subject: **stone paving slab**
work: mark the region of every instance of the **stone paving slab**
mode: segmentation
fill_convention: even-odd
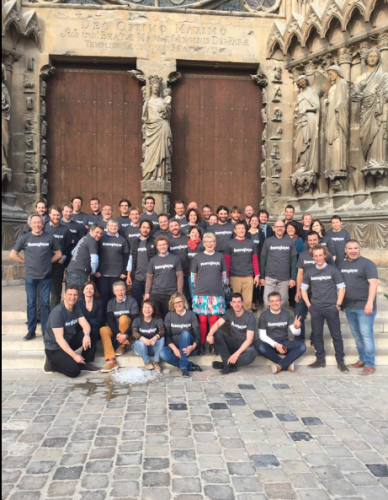
[[[99,374],[72,380],[65,379],[57,374],[47,376],[40,372],[7,372],[2,384],[3,500],[103,500],[107,499],[132,500],[388,500],[388,369],[379,369],[373,377],[362,377],[355,373],[341,376],[335,368],[328,367],[313,373],[307,369],[273,376],[267,369],[247,368],[227,377],[221,377],[210,368],[185,380],[172,371],[159,382],[144,386],[125,388],[114,385],[110,378]]]

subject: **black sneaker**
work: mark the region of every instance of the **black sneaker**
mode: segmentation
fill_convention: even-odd
[[[53,371],[52,367],[51,362],[46,355],[43,371],[44,370],[45,373],[49,374],[53,373]]]
[[[90,363],[88,363],[86,362],[85,364],[81,364],[80,367],[81,367],[81,371],[94,372],[96,373],[101,371],[101,369],[97,367]]]
[[[220,370],[224,368],[224,366],[223,362],[217,361],[213,361],[212,364],[213,369]]]
[[[338,363],[337,366],[339,370],[343,373],[349,373],[349,370],[345,363]]]
[[[203,372],[201,371],[203,371],[201,366],[196,364],[192,362],[191,363],[191,371]]]
[[[190,378],[190,377],[189,373],[187,369],[183,369],[181,370],[182,376],[182,377],[186,378]]]
[[[237,372],[237,367],[234,365],[232,365],[230,364],[225,367],[224,366],[220,372],[220,373],[224,375],[228,375],[228,374]]]
[[[34,340],[36,337],[36,333],[34,332],[28,332],[28,333],[24,338],[25,342],[26,341]]]

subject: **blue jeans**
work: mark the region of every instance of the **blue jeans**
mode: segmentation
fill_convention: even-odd
[[[306,347],[304,343],[298,340],[292,341],[287,340],[280,342],[283,346],[287,348],[287,354],[282,359],[276,349],[269,344],[265,342],[261,342],[258,347],[259,353],[268,359],[281,366],[285,370],[297,359],[305,353]]]
[[[346,307],[346,315],[352,333],[355,339],[360,360],[365,363],[365,366],[375,367],[375,354],[374,331],[373,329],[374,321],[377,311],[374,311],[372,315],[366,315],[364,310],[354,310]]]
[[[140,340],[136,340],[132,346],[132,348],[136,355],[141,356],[145,364],[151,363],[150,356],[154,356],[154,362],[160,362],[160,356],[161,350],[164,348],[165,342],[164,336],[156,342],[154,346],[147,346]]]
[[[88,279],[88,274],[86,273],[81,273],[67,272],[66,277],[66,285],[77,285],[79,288],[80,293],[82,288],[84,284]]]
[[[139,281],[135,279],[134,281],[133,279],[132,290],[132,296],[137,302],[140,309],[142,307],[141,306],[145,292],[145,281]]]
[[[50,301],[51,279],[43,279],[41,280],[37,279],[25,278],[25,286],[27,297],[27,310],[28,332],[35,332],[37,324],[37,291],[39,286],[41,303],[41,322],[42,332],[45,333],[48,318],[50,313]]]
[[[308,312],[308,309],[305,302],[302,297],[301,297],[297,303],[296,301],[294,313],[297,317],[301,316],[301,333],[299,337],[298,336],[298,340],[303,341],[305,341],[305,320],[307,316]]]
[[[178,367],[182,370],[185,369],[191,372],[192,368],[192,365],[187,356],[183,351],[184,348],[186,348],[194,343],[194,339],[188,331],[183,331],[180,335],[179,340],[179,344],[175,344],[178,348],[180,352],[181,358],[179,359],[174,353],[171,348],[167,346],[163,348],[160,354],[161,359],[168,364]],[[196,355],[197,349],[190,354],[191,355]]]

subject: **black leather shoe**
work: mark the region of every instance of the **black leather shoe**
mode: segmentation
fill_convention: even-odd
[[[203,356],[205,353],[205,343],[200,343],[198,349],[198,354],[199,356]]]
[[[228,374],[237,372],[237,367],[234,365],[229,364],[221,370],[220,369],[220,374],[224,375],[228,375]]]
[[[217,361],[213,361],[212,366],[215,369],[220,370],[224,368],[224,366],[223,362]]]
[[[36,333],[34,332],[28,332],[28,333],[24,338],[25,342],[26,341],[34,340],[36,337]]]
[[[327,365],[326,364],[325,362],[322,362],[317,359],[316,361],[309,365],[308,364],[308,368],[323,368]]]
[[[349,369],[348,368],[345,364],[346,363],[338,363],[337,366],[340,371],[344,373],[349,373]]]
[[[182,377],[186,378],[190,378],[190,377],[189,373],[187,369],[183,369],[181,370],[182,376]]]
[[[191,367],[192,365],[191,371],[203,372],[201,371],[203,371],[201,366],[196,364],[192,362],[191,363]]]

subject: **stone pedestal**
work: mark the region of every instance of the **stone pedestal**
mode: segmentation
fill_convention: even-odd
[[[171,185],[171,181],[166,181],[162,179],[156,180],[145,180],[141,182],[141,190],[144,198],[147,196],[153,196],[155,199],[155,211],[158,213],[170,213],[170,205]]]
[[[386,187],[380,187],[373,190],[370,192],[373,204],[373,205],[381,207],[385,207],[388,206],[388,188]]]
[[[332,195],[333,206],[334,210],[345,209],[349,203],[352,197],[350,193],[346,191],[342,191]]]
[[[2,250],[10,250],[13,246],[17,238],[24,233],[24,227],[28,218],[26,213],[21,208],[16,205],[16,196],[11,193],[5,193],[2,197]]]
[[[316,200],[318,204],[319,208],[324,208],[328,205],[329,201],[329,197],[328,194],[321,194],[316,196]]]
[[[301,212],[305,212],[309,211],[316,201],[316,198],[313,196],[304,196],[298,199]]]
[[[358,191],[353,194],[353,197],[354,205],[358,206],[365,202],[369,197],[369,193],[365,191]]]

